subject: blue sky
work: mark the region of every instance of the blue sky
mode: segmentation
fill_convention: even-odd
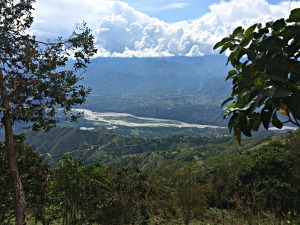
[[[219,3],[221,1],[211,0],[183,0],[179,1],[169,0],[123,0],[126,2],[137,10],[145,13],[151,16],[159,18],[167,22],[177,22],[182,20],[186,20],[197,19],[202,15],[209,12],[209,6],[215,3]],[[283,1],[278,0],[268,0],[267,2],[271,4],[277,4]]]
[[[35,21],[30,32],[40,39],[50,39],[59,36],[67,37],[72,31],[76,23],[86,21],[93,32],[98,50],[98,56],[117,57],[182,56],[198,56],[216,54],[211,47],[222,38],[229,35],[235,27],[240,26],[247,27],[255,23],[265,23],[269,21],[288,16],[291,8],[300,7],[298,1],[262,0],[158,0],[45,0],[37,0],[34,13]]]

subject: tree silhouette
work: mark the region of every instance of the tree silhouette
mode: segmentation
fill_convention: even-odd
[[[4,0],[0,2],[0,114],[1,122],[5,130],[6,154],[14,189],[16,206],[16,225],[22,225],[26,223],[26,218],[25,214],[26,204],[23,188],[16,161],[13,136],[13,124],[18,121],[30,122],[30,127],[34,130],[44,129],[48,130],[56,124],[55,116],[58,108],[63,110],[65,114],[71,113],[71,109],[74,105],[83,103],[90,90],[76,83],[83,78],[86,66],[91,58],[96,52],[91,31],[87,28],[85,22],[81,25],[77,25],[75,30],[68,39],[59,38],[53,42],[43,42],[37,41],[35,36],[30,35],[28,31],[33,22],[33,18],[32,13],[34,0]],[[74,120],[80,115],[75,114],[70,117]]]

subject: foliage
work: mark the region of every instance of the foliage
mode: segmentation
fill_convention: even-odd
[[[298,129],[297,131],[291,132],[287,135],[286,142],[287,150],[288,148],[291,152],[291,155],[289,159],[293,164],[292,172],[291,173],[290,177],[290,181],[295,189],[299,192],[300,192],[300,130]]]
[[[61,219],[60,224],[64,225],[71,224],[90,224],[96,222],[100,222],[102,218],[102,210],[109,202],[109,197],[108,193],[109,187],[109,183],[102,167],[90,165],[84,167],[83,160],[75,159],[65,156],[59,163],[58,167],[54,172],[50,191],[50,195],[53,200],[50,210],[52,219]]]
[[[34,0],[24,1],[19,1],[5,0],[0,3],[0,12],[1,16],[0,23],[0,34],[1,38],[0,51],[0,71],[4,84],[1,84],[1,107],[0,111],[3,119],[3,110],[8,110],[3,107],[5,97],[9,102],[9,110],[11,114],[11,122],[19,121],[32,122],[31,128],[36,129],[42,128],[47,129],[55,125],[55,116],[57,107],[61,107],[65,113],[70,112],[71,107],[84,101],[89,90],[85,89],[82,85],[75,84],[83,78],[86,66],[90,58],[96,51],[93,45],[93,37],[90,30],[87,28],[85,22],[81,25],[77,25],[76,29],[68,39],[59,38],[54,42],[43,42],[36,40],[36,37],[29,34],[27,30],[32,24],[33,20],[32,13]],[[73,56],[76,61],[68,63]]]
[[[299,206],[300,194],[299,190],[297,158],[299,130],[279,137],[272,137],[282,142],[277,141],[269,143],[270,138],[266,139],[268,142],[257,141],[259,144],[246,141],[242,144],[254,147],[247,151],[231,151],[230,148],[242,148],[232,143],[232,146],[225,142],[225,148],[215,152],[221,156],[209,158],[204,161],[196,161],[192,160],[197,154],[204,154],[204,148],[209,152],[213,151],[218,145],[205,146],[201,149],[183,149],[180,154],[176,156],[175,151],[150,153],[154,156],[159,154],[171,160],[152,167],[139,167],[147,163],[148,158],[138,161],[132,156],[132,162],[129,161],[130,156],[120,164],[116,166],[104,167],[97,165],[85,165],[83,160],[64,156],[52,173],[49,186],[48,176],[45,189],[43,185],[44,179],[39,180],[40,175],[37,167],[31,168],[34,160],[37,156],[34,152],[23,156],[31,163],[25,163],[31,167],[25,167],[35,176],[25,175],[31,186],[25,185],[29,201],[30,214],[35,216],[34,212],[40,212],[43,217],[36,220],[48,224],[147,224],[172,224],[176,223],[195,224],[247,224],[251,223],[264,224],[279,224],[286,221],[295,222],[300,211]],[[11,193],[6,199],[7,190],[0,189],[0,199],[13,204]],[[230,151],[227,155],[222,151]],[[1,186],[9,184],[1,182]],[[38,197],[35,201],[34,192]],[[32,186],[33,190],[26,188]],[[186,160],[180,160],[181,156]],[[30,219],[30,224],[34,222]]]
[[[147,213],[146,198],[147,192],[149,191],[147,182],[148,178],[147,174],[142,172],[138,167],[130,166],[123,166],[120,168],[110,168],[108,172],[111,178],[112,186],[112,195],[114,200],[113,205],[105,210],[106,218],[105,224],[146,224],[149,218],[148,211]]]
[[[249,211],[248,213],[257,213],[263,211],[272,211],[279,215],[296,209],[300,202],[299,192],[297,192],[291,183],[289,178],[292,172],[293,162],[289,160],[289,151],[287,151],[283,145],[277,142],[272,142],[271,144],[260,149],[251,155],[252,161],[252,165],[240,172],[236,183],[237,185],[237,193],[240,199]]]
[[[262,24],[255,24],[245,30],[241,27],[236,28],[229,37],[224,38],[214,46],[214,49],[221,48],[220,53],[229,50],[230,54],[227,63],[230,62],[234,69],[228,72],[227,79],[232,80],[233,86],[231,96],[223,102],[222,106],[229,102],[232,102],[226,108],[225,118],[231,115],[228,125],[230,132],[233,128],[237,142],[241,142],[241,133],[247,136],[251,136],[252,131],[257,131],[262,123],[267,130],[271,124],[275,127],[282,128],[283,123],[289,122],[297,126],[300,126],[300,53],[300,8],[292,10],[288,20],[281,19],[267,23],[264,27]],[[278,117],[278,113],[282,115],[286,121],[282,121],[281,117]]]
[[[59,158],[66,152],[73,157],[85,157],[87,163],[108,163],[129,154],[137,154],[173,150],[181,151],[181,149],[198,146],[205,146],[208,144],[229,142],[231,137],[209,137],[205,136],[199,137],[193,137],[181,135],[170,136],[162,138],[152,138],[130,137],[126,137],[112,132],[99,130],[88,131],[76,129],[68,127],[57,127],[46,133],[42,132],[37,133],[31,132],[27,134],[27,140],[28,144],[35,146],[38,151],[41,152],[51,165],[55,166]]]
[[[219,156],[211,157],[208,162],[202,170],[200,178],[206,188],[206,194],[205,192],[207,203],[212,207],[216,207],[220,209],[233,208],[234,206],[232,201],[234,197],[235,193],[235,185],[238,179],[240,171],[248,167],[251,161],[250,157],[246,155],[238,154],[231,154],[233,155]]]
[[[30,122],[29,126],[34,130],[44,129],[48,130],[56,124],[55,116],[59,107],[66,114],[70,113],[73,106],[84,102],[86,97],[90,90],[76,83],[82,79],[90,59],[97,51],[94,47],[94,40],[90,28],[89,30],[84,22],[82,25],[77,25],[75,30],[68,39],[63,40],[61,36],[53,42],[46,42],[38,41],[35,36],[31,35],[28,31],[33,22],[33,18],[32,13],[35,0],[4,0],[0,2],[0,116],[0,120],[5,130],[5,149],[7,157],[8,168],[13,186],[14,195],[16,207],[16,225],[21,225],[26,224],[26,201],[22,182],[16,160],[16,154],[13,136],[13,126],[15,122]],[[75,121],[79,114],[73,114],[70,118]],[[68,62],[73,58],[72,64]]]
[[[49,187],[50,183],[50,167],[35,149],[25,144],[23,135],[15,136],[15,142],[17,154],[17,159],[19,163],[19,167],[21,172],[21,176],[24,181],[24,187],[28,201],[27,206],[31,215],[34,217],[35,221],[39,221],[45,223],[47,219],[45,213],[47,207],[50,200],[48,194]],[[0,223],[2,224],[9,223],[15,214],[15,209],[13,197],[13,193],[7,166],[7,160],[4,154],[5,145],[2,141],[0,144],[0,169],[1,173],[0,180],[0,197],[1,201],[0,208]]]
[[[206,200],[205,196],[204,185],[201,184],[197,178],[198,171],[192,163],[188,163],[188,164],[179,169],[175,174],[175,191],[177,207],[180,209],[182,216],[182,220],[185,225],[189,225],[192,220],[196,219],[200,219],[203,215],[206,209]]]

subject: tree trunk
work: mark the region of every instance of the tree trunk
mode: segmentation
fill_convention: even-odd
[[[4,115],[2,120],[5,130],[5,143],[7,159],[9,171],[13,185],[16,209],[16,218],[15,225],[26,225],[26,213],[25,215],[26,205],[25,196],[23,186],[20,177],[19,171],[17,166],[16,157],[14,146],[13,133],[12,121],[10,112],[9,101],[5,83],[2,72],[0,69],[0,81],[2,96],[2,106]]]

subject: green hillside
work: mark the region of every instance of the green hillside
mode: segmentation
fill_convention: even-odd
[[[59,224],[59,219],[65,216],[59,212],[64,212],[65,208],[61,204],[77,204],[77,200],[82,202],[82,210],[88,214],[78,211],[76,215],[92,215],[97,212],[98,217],[87,216],[102,224],[126,224],[121,221],[136,221],[139,225],[143,221],[148,221],[151,225],[159,216],[167,224],[180,224],[186,217],[185,210],[192,214],[190,224],[290,224],[284,222],[289,221],[293,224],[299,224],[300,181],[299,150],[300,130],[277,136],[272,136],[261,138],[243,139],[242,145],[236,144],[231,136],[210,137],[206,136],[187,136],[181,135],[158,138],[127,137],[112,132],[104,131],[90,131],[67,127],[58,127],[47,133],[28,133],[27,142],[36,147],[53,167],[54,176],[50,176],[52,185],[49,193],[55,201],[43,203],[46,210],[49,205],[57,207],[58,211],[51,211],[46,215]],[[101,208],[91,208],[95,205],[90,202],[101,203]],[[32,173],[32,165],[28,173]],[[94,190],[100,191],[95,194]]]
[[[184,162],[195,161],[200,162],[207,159],[212,156],[221,155],[225,155],[242,152],[247,150],[269,142],[272,138],[268,137],[259,139],[254,139],[244,140],[242,147],[232,141],[232,137],[228,136],[219,136],[215,137],[205,136],[195,136],[175,135],[159,138],[128,137],[108,131],[96,130],[84,130],[68,127],[57,127],[47,132],[41,132],[37,133],[29,132],[27,135],[27,143],[36,148],[46,159],[50,164],[54,166],[64,153],[73,156],[84,158],[86,163],[119,164],[123,163],[127,161],[145,168],[151,168],[166,164],[172,164],[172,161],[179,162]]]

